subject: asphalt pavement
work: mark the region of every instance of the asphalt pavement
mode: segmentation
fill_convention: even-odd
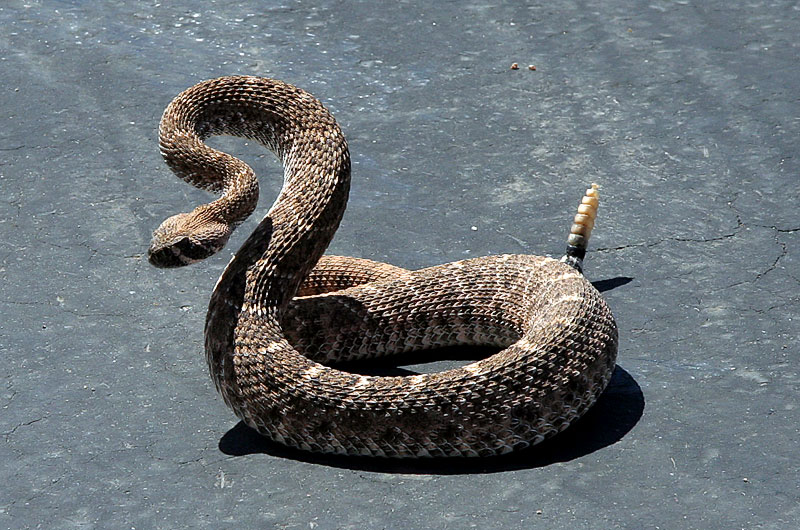
[[[0,527],[16,528],[547,529],[796,528],[800,517],[798,372],[800,203],[800,6],[789,1],[519,2],[162,2],[9,1],[0,8],[0,427]],[[591,181],[601,185],[601,207],[585,269],[615,313],[620,332],[618,365],[609,388],[584,421],[540,447],[500,459],[404,462],[311,456],[268,443],[238,422],[214,390],[201,350],[205,308],[217,277],[256,222],[243,224],[221,255],[182,270],[157,270],[144,256],[152,231],[164,218],[210,198],[173,177],[157,152],[157,127],[162,110],[177,93],[199,81],[231,73],[276,77],[310,90],[332,110],[348,138],[353,160],[353,183],[347,213],[329,251],[416,268],[497,252],[561,255],[573,210]],[[263,213],[279,191],[281,170],[271,153],[242,140],[215,139],[213,144],[247,160],[261,176]],[[408,358],[400,369],[429,372],[456,361],[425,365]]]

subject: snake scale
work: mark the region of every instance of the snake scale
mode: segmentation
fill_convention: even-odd
[[[414,271],[363,259],[323,255],[345,211],[350,183],[350,161],[347,143],[335,120],[317,99],[297,87],[276,80],[247,76],[229,76],[202,82],[179,94],[164,111],[159,130],[160,149],[171,171],[190,184],[220,194],[216,200],[167,219],[155,230],[147,257],[157,267],[175,267],[199,261],[222,249],[234,229],[257,207],[258,183],[250,166],[203,143],[209,136],[225,134],[258,141],[277,155],[284,167],[284,184],[274,204],[222,273],[211,296],[205,327],[205,350],[213,381],[229,407],[248,425],[272,440],[307,451],[388,457],[490,456],[528,447],[563,430],[592,406],[611,378],[617,351],[617,328],[607,304],[577,268],[550,258],[522,255],[480,257]],[[443,372],[408,376],[366,376],[335,369],[337,362],[460,345],[493,346],[501,351],[482,360]],[[570,241],[583,239],[575,229]]]

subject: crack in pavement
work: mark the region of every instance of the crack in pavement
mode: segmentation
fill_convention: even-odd
[[[50,483],[45,485],[40,489],[24,499],[19,499],[13,500],[4,506],[1,511],[4,513],[8,513],[9,509],[21,502],[23,506],[27,506],[31,502],[39,497],[43,496],[48,490],[57,484],[66,477],[69,471],[63,471],[60,475],[55,478],[51,479]]]
[[[8,442],[10,437],[15,434],[18,429],[22,427],[29,426],[42,420],[48,416],[44,416],[25,422],[21,422],[16,425],[9,431],[2,433],[2,435],[6,438],[6,442]]]
[[[623,250],[631,248],[651,248],[666,243],[673,242],[707,243],[735,238],[741,230],[746,227],[744,223],[737,219],[737,225],[732,232],[718,236],[707,238],[670,237],[660,239],[653,242],[647,242],[633,243],[612,247],[597,247],[593,252],[605,252],[619,250]]]

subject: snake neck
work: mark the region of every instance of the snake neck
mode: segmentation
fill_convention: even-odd
[[[161,146],[170,166],[177,174],[195,185],[223,193],[219,199],[197,209],[234,228],[255,209],[258,185],[249,167],[233,157],[206,146],[202,141],[211,135],[226,134],[256,140],[275,153],[284,166],[284,184],[273,205],[233,258],[219,279],[210,300],[205,329],[205,350],[212,378],[224,399],[241,417],[246,415],[240,397],[243,391],[237,366],[237,350],[246,355],[255,348],[248,340],[251,324],[263,329],[275,329],[274,337],[282,336],[278,327],[281,313],[328,246],[344,213],[350,186],[350,158],[344,136],[333,118],[318,100],[298,88],[273,80],[250,77],[231,77],[201,83],[183,93],[168,107],[162,120]],[[188,142],[190,150],[181,145]]]
[[[252,169],[239,159],[209,147],[203,140],[216,135],[229,135],[255,140],[274,152],[284,166],[284,184],[279,196],[256,230],[240,249],[229,266],[228,282],[221,278],[215,290],[216,298],[224,298],[234,289],[229,280],[247,270],[246,304],[254,307],[282,309],[288,304],[302,281],[325,251],[343,215],[349,190],[350,162],[346,141],[334,119],[318,100],[303,90],[276,80],[247,76],[217,78],[201,83],[181,93],[165,110],[159,132],[161,151],[169,167],[181,178],[200,188],[222,193],[216,201],[197,207],[190,215],[198,223],[219,223],[233,230],[253,212],[258,200],[258,184]]]
[[[340,223],[348,197],[350,164],[343,138],[339,148],[344,155],[335,168],[322,167],[319,160],[324,160],[324,151],[306,150],[314,146],[304,145],[299,149],[305,152],[286,165],[286,176],[284,185],[276,201],[255,232],[238,252],[247,268],[244,301],[245,307],[259,308],[261,312],[270,311],[276,319],[295,295],[300,285],[324,253]],[[262,253],[263,236],[268,236],[269,243]]]
[[[251,324],[263,329],[275,329],[273,337],[282,337],[279,328],[280,315],[330,243],[344,213],[350,187],[350,159],[346,141],[334,119],[318,100],[303,90],[276,80],[245,76],[221,78],[200,83],[180,94],[166,109],[160,127],[161,150],[169,166],[179,176],[197,187],[222,193],[217,200],[197,208],[190,215],[206,226],[221,223],[231,230],[255,210],[258,194],[258,185],[252,170],[242,161],[207,146],[204,141],[207,137],[223,134],[255,140],[274,152],[284,166],[284,184],[274,204],[225,269],[212,294],[206,319],[205,342],[207,361],[215,384],[227,403],[242,417],[236,350],[245,355],[255,347],[247,341]]]

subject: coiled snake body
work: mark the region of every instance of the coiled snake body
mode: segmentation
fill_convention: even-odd
[[[252,169],[244,163],[203,143],[208,136],[226,134],[256,140],[275,152],[284,164],[284,185],[275,203],[223,272],[212,294],[205,327],[205,347],[212,378],[225,401],[245,423],[277,442],[311,451],[359,455],[402,457],[495,455],[530,446],[566,428],[593,404],[610,379],[617,351],[617,329],[609,309],[594,287],[574,268],[552,259],[519,254],[471,259],[414,271],[361,259],[323,255],[343,215],[349,190],[350,162],[347,144],[336,122],[318,100],[294,86],[266,78],[239,76],[207,80],[179,94],[166,109],[160,125],[160,147],[167,164],[179,177],[200,188],[220,193],[217,200],[166,220],[155,232],[148,256],[153,265],[165,267],[184,265],[204,258],[221,249],[232,232],[255,208],[259,189]],[[456,345],[487,345],[503,349],[499,353],[465,366],[438,373],[395,377],[364,376],[338,370],[329,365],[341,361]]]

